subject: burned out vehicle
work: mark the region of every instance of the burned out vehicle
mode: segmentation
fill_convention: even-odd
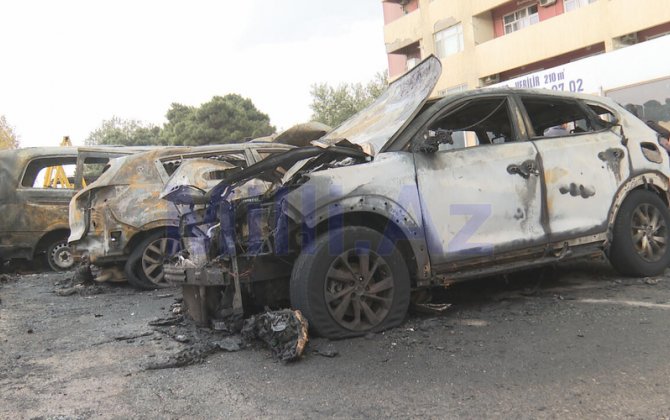
[[[16,259],[33,260],[38,257],[44,257],[52,269],[57,271],[71,268],[75,262],[70,248],[66,242],[69,234],[68,215],[68,204],[78,189],[94,181],[100,174],[103,168],[111,159],[139,151],[135,149],[110,147],[104,148],[52,147],[50,148],[27,148],[0,152],[0,235],[0,262]]]
[[[540,90],[485,89],[455,94],[427,102],[441,71],[439,61],[431,56],[407,74],[395,81],[375,103],[309,146],[292,150],[230,175],[209,192],[185,188],[164,192],[165,199],[191,204],[192,211],[182,216],[180,229],[185,251],[165,268],[168,281],[182,286],[193,317],[200,322],[241,313],[254,305],[288,304],[302,311],[315,332],[328,338],[358,335],[398,325],[406,315],[412,292],[463,280],[568,260],[605,254],[621,274],[647,277],[661,273],[670,264],[668,193],[670,170],[667,153],[659,147],[657,134],[629,112],[607,98]],[[272,187],[251,195],[234,194],[239,188],[254,180],[269,182]]]
[[[271,143],[247,143],[197,147],[166,147],[119,159],[112,162],[98,180],[81,191],[71,200],[69,218],[71,233],[69,240],[77,256],[85,257],[99,269],[96,281],[127,281],[139,288],[152,288],[165,286],[162,266],[164,259],[168,258],[180,249],[177,233],[179,215],[176,206],[158,198],[171,175],[173,183],[178,183],[187,172],[197,185],[204,189],[218,184],[223,174],[243,169],[270,155],[288,150],[289,146]]]

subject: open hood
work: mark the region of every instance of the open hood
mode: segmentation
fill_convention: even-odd
[[[361,146],[373,155],[381,151],[390,140],[394,139],[395,135],[405,127],[419,111],[435,87],[441,73],[441,65],[438,58],[431,55],[403,76],[391,83],[384,93],[370,105],[347,120],[339,126],[318,140],[314,141],[314,145],[325,147],[333,145],[344,139]]]
[[[181,205],[206,204],[206,193],[219,184],[229,171],[235,172],[236,166],[230,162],[207,159],[191,159],[183,162],[167,181],[161,193],[160,198]],[[235,189],[230,198],[230,200],[259,195],[265,192],[272,184],[258,179],[252,179]]]

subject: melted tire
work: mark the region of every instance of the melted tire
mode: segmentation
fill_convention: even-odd
[[[644,190],[637,190],[631,192],[620,208],[615,220],[612,243],[607,254],[611,264],[620,274],[633,277],[644,277],[661,275],[670,264],[670,211],[665,203],[655,193]],[[648,206],[648,208],[656,210],[664,223],[665,228],[663,229],[662,236],[666,242],[665,250],[660,252],[656,261],[650,261],[641,256],[636,247],[633,233],[634,213],[641,206]]]
[[[377,332],[397,326],[403,321],[407,313],[410,299],[410,282],[408,270],[403,256],[390,240],[377,231],[363,227],[347,227],[331,231],[322,235],[304,249],[295,262],[290,283],[290,295],[293,308],[300,310],[309,322],[310,327],[316,335],[332,339],[359,336],[372,332]],[[358,248],[363,244],[369,244],[369,250],[379,250],[381,245],[390,252],[380,254],[392,273],[393,283],[393,296],[385,318],[378,324],[366,330],[354,330],[347,328],[335,319],[326,303],[325,290],[328,279],[328,273],[338,256],[339,252],[330,252],[330,243],[332,237],[341,238],[342,250]]]

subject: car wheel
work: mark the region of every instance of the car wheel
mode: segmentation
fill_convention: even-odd
[[[325,233],[302,251],[293,268],[290,285],[291,305],[303,313],[315,333],[328,338],[338,338],[363,335],[369,332],[375,332],[399,325],[406,315],[410,298],[410,284],[408,270],[402,254],[390,240],[375,230],[363,227],[347,227]],[[331,251],[331,244],[339,243],[338,250]]]
[[[150,235],[140,242],[131,253],[125,267],[126,276],[130,284],[138,288],[145,289],[152,289],[170,286],[165,280],[163,268],[163,264],[173,256],[181,249],[179,239],[168,236],[166,232],[162,231]]]
[[[637,190],[630,193],[621,206],[617,215],[613,229],[613,238],[608,254],[609,259],[614,268],[622,274],[637,277],[654,276],[663,273],[670,263],[670,248],[668,244],[670,240],[670,212],[666,204],[655,194],[649,191]]]
[[[64,271],[72,269],[75,263],[72,250],[65,239],[62,239],[51,244],[47,249],[46,257],[48,265],[50,266],[53,271]]]

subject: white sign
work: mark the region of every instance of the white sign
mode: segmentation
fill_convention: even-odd
[[[549,69],[540,71],[505,81],[488,87],[541,88],[563,91],[601,94],[609,90],[657,79],[670,77],[670,60],[668,56],[670,49],[670,34],[659,38],[616,50],[608,53],[601,54]]]

